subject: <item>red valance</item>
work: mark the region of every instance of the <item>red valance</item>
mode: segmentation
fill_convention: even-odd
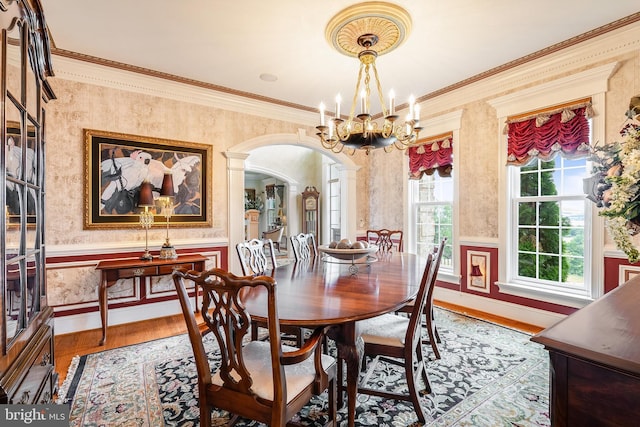
[[[544,113],[517,121],[507,121],[508,130],[508,150],[507,165],[525,165],[535,158],[547,161],[559,154],[567,158],[586,157],[589,153],[589,119],[592,115],[591,103],[565,108],[555,113]]]
[[[453,160],[452,134],[448,134],[444,137],[427,140],[422,143],[418,142],[419,145],[411,146],[408,150],[410,174],[410,179],[420,180],[424,174],[431,175],[437,170],[440,176],[445,177],[450,177],[451,175]]]

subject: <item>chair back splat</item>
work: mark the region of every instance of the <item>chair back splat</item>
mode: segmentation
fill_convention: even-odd
[[[308,261],[316,258],[318,254],[317,249],[316,243],[314,235],[310,233],[306,234],[301,232],[300,234],[296,235],[290,237],[292,247],[296,261]]]
[[[395,249],[399,252],[403,252],[403,230],[398,230],[381,229],[377,230],[367,230],[366,235],[367,243],[374,244],[379,247],[378,252],[390,252]]]
[[[277,266],[273,243],[270,239],[263,240],[255,239],[248,240],[250,241],[238,243],[236,247],[242,269],[242,274],[246,276],[262,274],[269,269]],[[268,260],[265,250],[268,250],[269,256]],[[271,265],[268,264],[270,259]]]
[[[336,412],[336,364],[334,358],[322,354],[323,327],[316,329],[301,349],[294,349],[283,345],[281,341],[274,279],[268,276],[240,277],[216,268],[203,272],[189,271],[183,268],[174,271],[173,277],[193,350],[197,369],[200,412],[200,424],[205,427],[211,426],[211,410],[215,408],[229,411],[233,416],[227,425],[233,425],[240,417],[252,419],[273,426],[284,426],[313,396],[329,390],[327,425],[335,426]],[[244,309],[243,298],[248,298],[254,292],[267,292],[269,342],[246,340],[251,323],[251,317]],[[203,290],[201,313],[207,328],[204,333],[200,331],[184,284],[184,280],[190,280]],[[215,337],[221,356],[220,365],[213,374],[202,337],[211,334]]]

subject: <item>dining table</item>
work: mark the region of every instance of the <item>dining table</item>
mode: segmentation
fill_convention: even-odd
[[[364,260],[346,261],[326,256],[309,261],[299,261],[268,270],[265,274],[276,278],[277,309],[281,325],[292,325],[311,328],[327,327],[327,334],[336,344],[338,359],[345,361],[348,426],[355,426],[356,398],[364,344],[358,329],[358,321],[398,310],[417,295],[426,260],[409,253],[380,253]],[[266,293],[262,287],[257,287],[244,295],[243,302],[249,314],[258,320],[266,320],[267,314]],[[339,405],[344,400],[339,393]]]

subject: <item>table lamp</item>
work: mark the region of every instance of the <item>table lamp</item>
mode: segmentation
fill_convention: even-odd
[[[161,248],[159,258],[162,259],[175,259],[178,257],[175,249],[171,244],[169,238],[169,221],[174,209],[174,195],[173,178],[171,173],[167,171],[164,175],[160,193],[159,202],[162,209],[162,215],[164,215],[166,219],[166,239]]]
[[[142,260],[151,260],[153,258],[148,249],[148,231],[154,222],[154,216],[153,212],[149,211],[149,208],[155,206],[153,195],[153,186],[149,181],[144,181],[140,186],[138,202],[138,207],[142,207],[145,209],[140,214],[140,225],[145,231],[145,253],[139,258]]]

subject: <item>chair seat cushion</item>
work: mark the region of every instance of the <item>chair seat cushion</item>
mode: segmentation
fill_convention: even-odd
[[[363,339],[365,343],[378,344],[397,347],[404,347],[407,330],[409,323],[409,319],[405,316],[400,316],[393,314],[385,314],[376,317],[357,322]]]
[[[243,355],[246,367],[253,381],[252,390],[257,396],[269,400],[273,400],[273,379],[271,357],[270,343],[262,341],[252,341],[243,347]],[[302,390],[313,382],[315,378],[315,369],[313,356],[297,364],[284,366],[286,379],[287,403],[297,396]],[[322,366],[326,372],[335,362],[335,358],[322,354]],[[212,383],[218,385],[224,385],[217,371],[212,378]],[[293,347],[282,345],[283,352],[288,352],[298,350]]]

